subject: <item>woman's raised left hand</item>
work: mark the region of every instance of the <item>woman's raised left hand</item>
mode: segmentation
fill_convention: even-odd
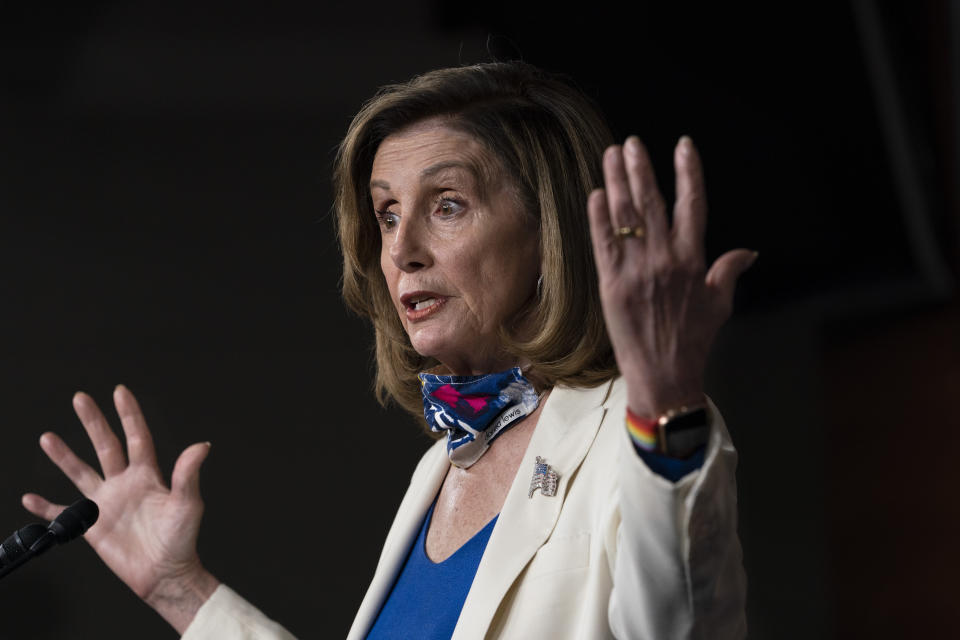
[[[616,359],[628,386],[628,406],[636,415],[653,419],[666,411],[703,403],[703,381],[708,353],[716,334],[731,312],[736,280],[755,261],[756,253],[742,248],[724,253],[707,270],[704,255],[704,238],[707,210],[701,160],[691,140],[685,135],[675,147],[676,196],[672,226],[668,221],[665,201],[658,190],[649,155],[638,138],[629,137],[623,146],[609,146],[603,158],[605,189],[597,189],[589,195],[588,209],[603,312]],[[639,228],[639,235],[629,232]]]

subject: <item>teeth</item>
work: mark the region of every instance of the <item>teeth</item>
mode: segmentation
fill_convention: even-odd
[[[414,304],[414,309],[419,310],[427,308],[431,306],[436,303],[436,299],[431,297],[418,301]]]

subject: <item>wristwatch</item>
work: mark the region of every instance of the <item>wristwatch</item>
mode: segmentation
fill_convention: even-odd
[[[709,417],[705,406],[684,407],[677,409],[671,410],[659,417],[657,421],[657,448],[660,453],[669,457],[682,458],[688,457],[697,449],[708,442],[710,430]]]

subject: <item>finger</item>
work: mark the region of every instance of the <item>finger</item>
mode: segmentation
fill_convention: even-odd
[[[41,435],[40,442],[41,448],[51,460],[73,483],[84,495],[89,497],[99,486],[102,480],[96,471],[75,455],[69,447],[55,433],[47,432]]]
[[[587,205],[590,228],[595,260],[597,264],[598,273],[602,278],[610,266],[616,262],[619,254],[619,245],[612,229],[605,191],[601,189],[595,189],[589,196]]]
[[[638,137],[630,136],[625,143],[624,156],[632,200],[635,208],[641,215],[646,225],[647,236],[656,247],[665,238],[667,226],[665,211],[665,204],[657,186],[654,170],[648,152]]]
[[[139,405],[131,391],[123,385],[118,385],[114,392],[114,400],[117,412],[121,420],[127,444],[127,449],[131,464],[145,465],[159,473],[159,468],[156,457],[152,436],[148,428]]]
[[[212,446],[209,442],[193,444],[183,451],[176,461],[171,479],[171,490],[173,494],[182,499],[200,499],[199,482],[199,471],[202,464],[207,457]]]
[[[757,252],[744,249],[736,249],[728,252],[719,257],[712,265],[706,276],[706,282],[709,287],[714,290],[718,304],[724,317],[728,316],[732,310],[733,297],[737,280],[741,274],[747,270],[754,262],[758,256]]]
[[[605,151],[603,162],[607,204],[609,212],[610,223],[615,230],[621,227],[633,227],[644,224],[639,211],[635,208],[624,162],[623,152],[620,146],[612,145]]]
[[[77,392],[73,398],[74,409],[90,439],[93,445],[105,478],[121,473],[126,467],[126,461],[120,442],[92,397],[82,392]]]
[[[25,509],[37,516],[46,520],[50,521],[57,517],[65,508],[65,506],[52,503],[41,496],[31,493],[27,493],[22,496],[22,503]]]
[[[701,162],[699,154],[688,136],[683,136],[677,144],[674,155],[676,179],[676,201],[674,209],[674,240],[678,255],[689,260],[700,267],[704,264],[704,239],[707,217],[706,195]]]

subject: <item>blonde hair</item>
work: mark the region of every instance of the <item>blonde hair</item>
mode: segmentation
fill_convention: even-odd
[[[383,406],[392,400],[422,420],[422,399],[417,373],[441,364],[414,351],[393,305],[380,266],[380,233],[372,208],[369,183],[373,159],[383,139],[427,118],[442,117],[445,124],[476,139],[501,166],[494,173],[512,180],[525,210],[535,217],[539,227],[542,282],[537,296],[518,313],[534,331],[521,340],[505,326],[500,333],[507,352],[530,364],[525,375],[541,390],[560,384],[571,386],[595,386],[618,374],[602,314],[585,203],[591,190],[602,185],[601,157],[613,138],[598,109],[580,91],[564,81],[521,62],[483,64],[432,71],[403,84],[385,86],[356,114],[339,149],[334,172],[335,218],[344,261],[342,292],[347,307],[372,321],[376,337],[376,397]]]

